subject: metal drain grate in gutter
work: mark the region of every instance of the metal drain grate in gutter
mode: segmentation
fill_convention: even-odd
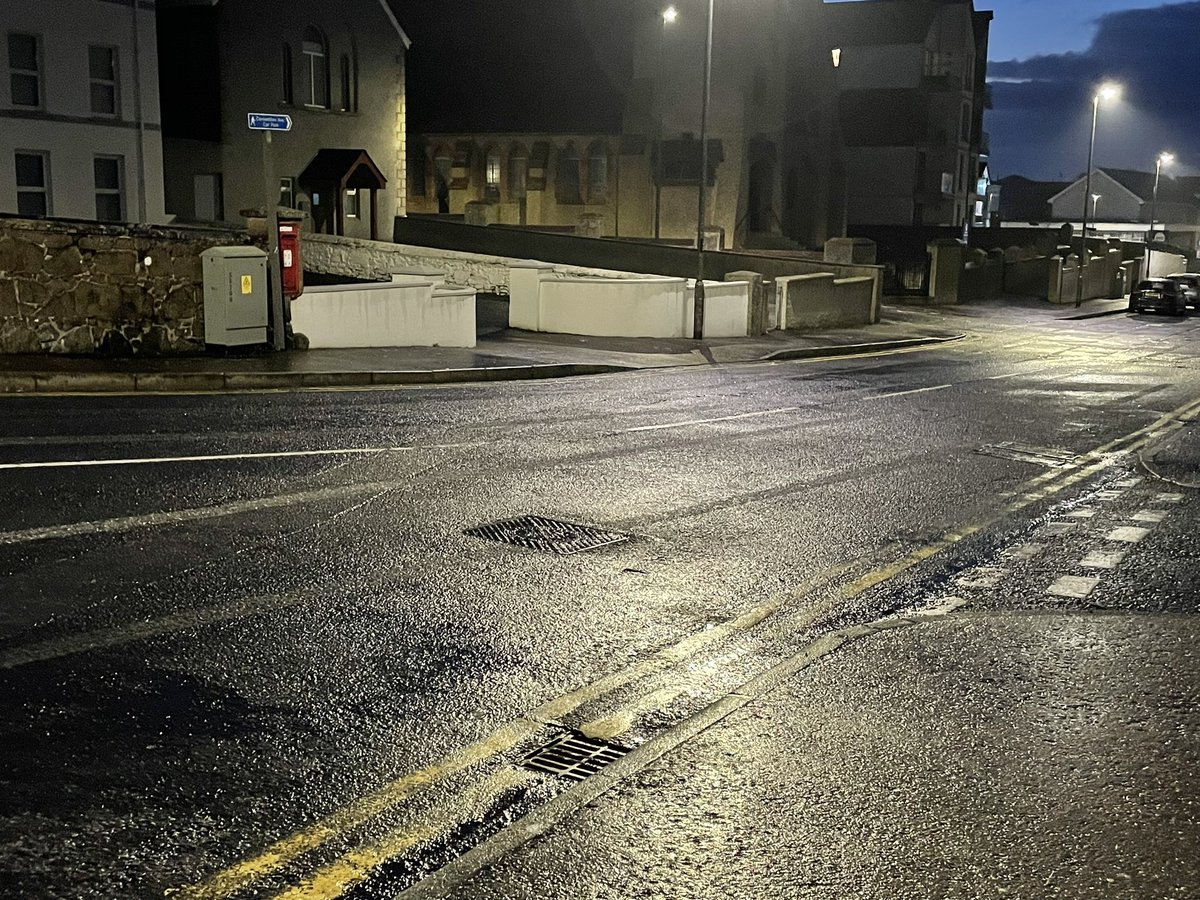
[[[995,457],[1030,463],[1052,468],[1064,467],[1071,464],[1077,456],[1069,451],[1052,448],[1037,447],[1015,442],[1001,442],[982,446],[977,449],[978,453]]]
[[[466,529],[463,534],[484,539],[562,555],[568,555],[630,540],[630,535],[581,524],[563,521],[540,516],[529,515],[507,520],[503,520]]]
[[[558,737],[521,760],[521,766],[537,771],[568,778],[575,781],[581,781],[597,773],[606,766],[622,757],[629,752],[628,748],[596,740],[574,732],[569,732]]]

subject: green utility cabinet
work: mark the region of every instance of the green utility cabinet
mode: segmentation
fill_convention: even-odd
[[[267,276],[267,254],[253,246],[213,247],[201,253],[204,291],[204,331],[206,344],[218,346],[238,346],[265,343],[267,339],[268,307]]]

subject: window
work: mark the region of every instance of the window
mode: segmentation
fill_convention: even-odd
[[[344,54],[339,59],[341,100],[340,109],[345,112],[352,111],[352,92],[351,69],[350,57]]]
[[[348,189],[345,191],[344,212],[346,218],[359,218],[359,193],[358,189]]]
[[[941,177],[941,192],[944,194],[954,194],[954,173],[943,171]]]
[[[603,143],[597,142],[589,147],[588,158],[588,200],[593,203],[606,203],[608,190],[608,158],[607,149]]]
[[[124,221],[125,215],[124,181],[123,176],[123,157],[97,156],[94,160],[94,175],[96,206],[96,217],[99,221],[114,222]]]
[[[46,217],[50,211],[49,173],[48,156],[44,152],[34,151],[19,151],[15,155],[17,202],[17,211],[19,215],[32,218]]]
[[[286,208],[292,209],[296,208],[295,178],[290,177],[280,177],[279,198],[279,206]]]
[[[508,195],[511,200],[521,200],[526,197],[527,191],[528,156],[524,147],[518,146],[510,150],[508,169]]]
[[[500,195],[501,154],[498,149],[492,148],[487,151],[485,161],[485,184],[486,198],[490,200],[498,200]]]
[[[580,172],[580,159],[572,144],[569,144],[559,153],[556,184],[557,202],[564,204],[582,204]]]
[[[30,34],[10,33],[8,37],[11,101],[13,106],[32,107],[36,108],[42,105],[41,87],[40,42],[38,37]]]
[[[318,29],[311,26],[305,29],[302,51],[304,57],[305,105],[317,108],[329,108],[329,96],[326,43],[324,36]]]
[[[291,46],[285,42],[281,47],[281,71],[282,85],[281,102],[291,106],[294,102],[293,60]]]
[[[117,94],[117,64],[116,51],[114,47],[92,45],[88,49],[90,86],[90,109],[93,114],[109,116],[118,116]]]

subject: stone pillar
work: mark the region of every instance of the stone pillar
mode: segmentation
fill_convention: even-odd
[[[939,239],[931,242],[926,246],[930,257],[930,270],[928,296],[932,303],[938,305],[958,304],[959,300],[959,286],[965,262],[965,245],[957,239]]]
[[[1061,303],[1064,271],[1064,261],[1062,257],[1055,255],[1048,260],[1048,271],[1047,296],[1048,302],[1056,304]]]
[[[875,242],[864,238],[835,237],[827,240],[824,246],[824,261],[850,265],[876,265],[877,251]]]
[[[766,292],[764,288],[763,277],[760,273],[749,271],[736,271],[726,273],[724,281],[749,281],[749,296],[747,334],[752,337],[765,334],[768,329]]]

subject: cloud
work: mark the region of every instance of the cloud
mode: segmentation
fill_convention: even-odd
[[[1037,178],[1073,177],[1085,169],[1091,106],[1095,85],[1108,78],[1119,82],[1125,87],[1122,101],[1102,109],[1095,164],[1148,170],[1158,152],[1168,148],[1178,155],[1181,171],[1200,171],[1200,147],[1196,124],[1200,117],[1200,54],[1196,36],[1200,35],[1200,0],[1148,9],[1121,11],[1101,16],[1093,43],[1086,51],[988,63],[994,106],[987,119],[992,138],[992,169],[994,174],[1018,173]]]

